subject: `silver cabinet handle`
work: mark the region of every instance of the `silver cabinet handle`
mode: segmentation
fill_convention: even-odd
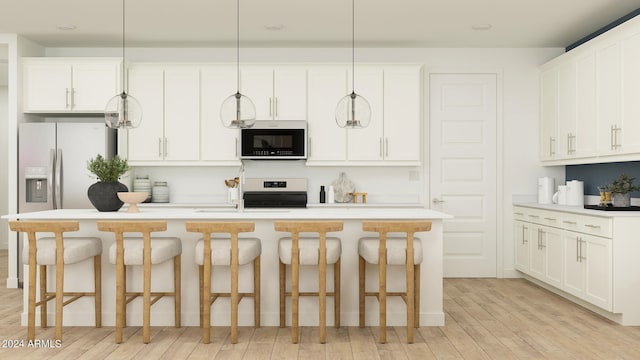
[[[525,237],[526,232],[527,228],[527,227],[523,225],[522,230],[522,243],[523,245],[528,242]]]
[[[168,155],[168,140],[165,136],[164,141],[164,157],[166,158]]]
[[[162,157],[162,138],[158,138],[158,155],[161,159]]]
[[[388,157],[389,155],[389,147],[388,138],[389,137],[385,138],[385,156]]]
[[[576,236],[576,262],[580,262],[580,240],[579,236]]]
[[[311,157],[312,149],[312,145],[311,141],[312,141],[311,137],[309,137],[308,140],[307,148],[308,154],[307,154],[309,158]]]
[[[74,88],[71,88],[70,91],[70,106],[72,109],[75,105],[75,92]]]
[[[236,136],[235,141],[235,157],[238,157],[238,139]]]
[[[592,229],[597,229],[602,228],[598,225],[585,224],[584,226]]]
[[[541,229],[538,229],[538,250],[542,249],[541,248]]]
[[[555,153],[553,149],[554,146],[553,145],[556,139],[550,136],[549,147],[549,155],[551,156],[555,155]]]
[[[437,204],[445,202],[446,201],[437,198],[433,198],[432,202],[435,204]]]
[[[614,129],[614,146],[616,149],[622,146],[619,140],[619,136],[618,136],[622,129],[622,128],[616,126]]]
[[[514,214],[516,215],[523,216],[524,214],[520,212],[515,212]]]
[[[278,99],[279,98],[275,97],[275,117],[278,118]]]
[[[70,93],[69,88],[66,88],[65,99],[65,108],[69,108],[69,95]]]
[[[564,220],[563,223],[573,225],[578,224],[574,221],[570,221]]]
[[[538,217],[540,216],[536,215],[529,214],[528,216],[532,218],[540,218]]]
[[[383,156],[383,140],[381,136],[379,139],[379,157],[382,158]]]
[[[555,221],[558,220],[554,218],[544,217],[545,220],[551,221]]]
[[[583,238],[580,238],[580,262],[587,259],[584,255],[583,257],[583,246],[582,248],[583,243],[585,243],[587,242],[581,239]]]
[[[269,97],[269,115],[271,118],[272,114],[272,99],[273,98]]]
[[[616,146],[615,143],[615,129],[614,125],[612,125],[610,131],[610,136],[611,150],[614,150]]]
[[[568,133],[567,136],[567,154],[571,154],[571,133]]]

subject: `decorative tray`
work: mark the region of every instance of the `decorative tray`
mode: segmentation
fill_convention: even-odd
[[[608,207],[596,205],[584,205],[584,209],[588,209],[606,211],[640,211],[640,206],[619,207],[609,206]]]

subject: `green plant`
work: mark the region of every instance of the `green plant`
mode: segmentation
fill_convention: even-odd
[[[618,193],[623,194],[631,192],[640,190],[640,186],[633,185],[634,178],[623,172],[620,176],[607,186],[607,190],[613,193]]]
[[[116,154],[112,159],[106,160],[102,155],[98,154],[95,159],[88,160],[87,168],[91,173],[95,174],[98,179],[103,182],[117,182],[121,176],[129,170],[129,167],[126,159],[122,159]]]

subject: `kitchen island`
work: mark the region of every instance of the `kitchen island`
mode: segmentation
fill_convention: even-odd
[[[167,231],[153,236],[176,236],[182,238],[182,325],[187,326],[199,326],[198,285],[198,268],[194,261],[194,248],[200,234],[185,232],[185,220],[250,220],[255,222],[255,233],[243,235],[259,237],[262,242],[261,269],[261,321],[264,326],[279,326],[278,283],[278,239],[288,234],[274,231],[274,220],[344,220],[344,231],[330,234],[342,238],[341,312],[342,326],[358,326],[358,261],[357,244],[360,237],[374,235],[369,232],[363,232],[361,222],[365,220],[400,220],[425,219],[433,222],[431,231],[416,234],[422,240],[423,256],[420,278],[421,285],[420,324],[424,326],[444,326],[442,277],[443,273],[443,220],[452,216],[423,208],[383,208],[363,207],[284,209],[243,209],[204,207],[200,208],[176,207],[156,208],[142,208],[140,213],[127,213],[125,207],[117,212],[101,212],[91,209],[52,210],[4,216],[8,219],[33,220],[80,220],[80,230],[68,236],[98,236],[103,242],[102,280],[103,296],[103,326],[115,326],[115,267],[108,262],[108,250],[115,240],[113,234],[97,231],[96,220],[154,219],[167,221]],[[93,326],[93,299],[81,299],[65,307],[64,326]],[[69,291],[79,291],[92,284],[88,275],[93,272],[91,262],[65,266],[65,283]],[[173,326],[173,299],[162,299],[152,307],[151,326]],[[152,273],[152,291],[171,291],[173,275],[172,263],[154,265]],[[300,298],[300,326],[315,326],[318,322],[317,298]],[[406,318],[404,302],[400,298],[390,297],[387,306],[387,325],[403,326]],[[229,326],[229,303],[223,299],[212,307],[212,326]],[[404,291],[404,266],[389,266],[387,291]],[[300,271],[300,291],[311,291],[317,288],[317,268],[301,266]],[[212,289],[227,290],[230,282],[229,268],[215,267],[212,277]],[[253,302],[249,299],[239,303],[239,325],[253,326]],[[142,304],[136,299],[127,309],[127,324],[136,326],[142,324]],[[367,297],[366,325],[378,325],[378,302],[373,298]],[[127,272],[127,287],[142,289],[142,267],[132,267]],[[240,267],[240,292],[252,288],[251,264]],[[367,289],[377,289],[377,267],[367,265]],[[327,319],[333,319],[332,299],[328,298]],[[22,324],[26,324],[27,295],[25,291]],[[49,287],[54,285],[54,277],[48,276]],[[290,324],[290,308],[287,304],[287,323]],[[53,314],[53,301],[49,313]],[[329,279],[333,269],[328,269]],[[24,287],[29,287],[26,277]]]

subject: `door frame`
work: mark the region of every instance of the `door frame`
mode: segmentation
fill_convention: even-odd
[[[430,115],[430,76],[437,74],[463,75],[484,74],[490,74],[496,76],[496,188],[503,191],[496,191],[496,278],[505,278],[504,258],[505,236],[505,222],[504,217],[506,204],[504,204],[505,192],[503,187],[504,181],[504,140],[503,77],[503,69],[490,67],[431,67],[425,66],[423,85],[424,102],[423,123],[423,155],[424,159],[423,166],[423,182],[425,198],[425,207],[431,208],[431,181],[429,169],[430,165],[430,132],[431,128]]]

